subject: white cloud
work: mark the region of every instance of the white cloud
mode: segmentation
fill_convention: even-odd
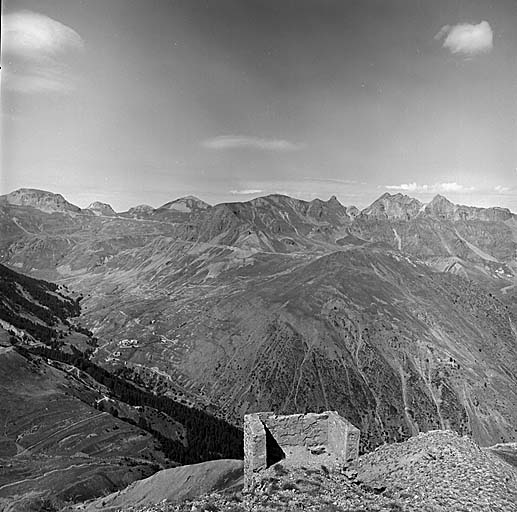
[[[47,16],[27,10],[24,10],[4,15],[2,31],[3,35],[2,48],[4,52],[10,52],[27,56],[55,55],[70,48],[81,48],[85,45],[79,34],[69,27]]]
[[[250,136],[234,135],[225,135],[223,136],[219,136],[205,140],[202,144],[205,148],[217,150],[237,149],[241,148],[265,150],[266,151],[280,151],[278,152],[294,151],[302,148],[300,145],[281,139],[268,139]]]
[[[455,182],[448,182],[446,183],[441,183],[434,185],[440,190],[446,192],[457,192],[470,191],[474,190],[474,187],[466,187]]]
[[[252,195],[262,193],[263,191],[259,189],[245,189],[241,190],[230,190],[229,192],[234,195]]]
[[[443,47],[449,49],[452,54],[462,54],[470,57],[476,55],[490,52],[493,47],[493,32],[490,24],[486,21],[482,21],[478,24],[473,24],[463,23],[452,26],[448,25],[443,26],[439,32],[435,35],[435,39],[439,40],[443,39]]]
[[[420,187],[414,182],[412,183],[405,184],[405,183],[398,185],[386,185],[385,188],[391,190],[399,190],[415,192]],[[423,186],[426,187],[426,185]]]
[[[66,93],[74,88],[74,83],[73,78],[62,71],[57,69],[33,68],[28,72],[19,71],[15,72],[6,72],[3,76],[3,85],[6,89],[15,90],[22,93],[54,92],[59,93]]]
[[[385,188],[389,190],[396,190],[409,192],[430,193],[462,192],[470,192],[474,190],[474,187],[466,187],[455,182],[448,182],[436,183],[431,185],[427,184],[419,185],[415,182],[410,183],[405,183],[398,185],[386,185]]]
[[[498,193],[505,193],[510,191],[510,188],[505,186],[499,185],[498,185],[494,187],[494,191]]]
[[[328,178],[308,177],[303,177],[302,180],[318,183],[329,183],[334,184],[332,183],[351,185],[355,185],[359,184],[362,185],[366,185],[366,183],[364,182],[359,182],[355,180],[341,179]]]
[[[74,80],[66,63],[69,52],[76,52],[84,47],[84,42],[78,33],[71,28],[47,16],[27,10],[23,10],[4,15],[2,21],[2,58],[6,63],[2,77],[4,87],[26,93],[39,92],[66,92],[73,87]]]

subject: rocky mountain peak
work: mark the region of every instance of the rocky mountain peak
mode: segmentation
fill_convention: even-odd
[[[447,219],[452,218],[457,208],[456,206],[445,197],[439,194],[438,194],[424,207],[424,212],[428,215],[441,219]]]
[[[349,218],[352,219],[359,215],[360,211],[355,205],[345,206],[339,201],[335,195],[332,195],[326,203],[328,207],[334,210],[339,211],[344,211]]]
[[[151,212],[155,209],[151,206],[146,204],[141,204],[134,207],[132,207],[127,211],[132,212]]]
[[[95,201],[89,205],[86,209],[98,216],[116,216],[116,213],[111,206],[111,205],[97,201]]]
[[[479,221],[503,222],[512,218],[513,216],[512,212],[506,208],[494,207],[486,208],[454,204],[442,195],[436,195],[430,203],[425,206],[424,213],[428,215],[441,220],[464,221],[470,221],[474,220]]]
[[[194,196],[191,195],[183,197],[174,200],[170,202],[166,203],[159,208],[161,210],[167,209],[187,213],[198,210],[205,210],[210,209],[211,205]]]
[[[356,217],[360,214],[360,211],[356,206],[352,205],[345,208],[348,216],[352,219]]]
[[[448,207],[453,206],[455,205],[444,196],[440,194],[436,194],[433,198],[429,204],[430,205],[439,205]]]
[[[138,219],[146,219],[150,218],[153,214],[155,210],[152,206],[145,204],[141,204],[130,208],[125,212],[120,214],[120,216],[133,218]]]
[[[61,194],[57,194],[47,191],[29,188],[21,188],[5,195],[0,196],[0,201],[8,204],[20,206],[29,206],[47,212],[70,212],[79,213],[81,209],[65,200]]]
[[[325,201],[318,199],[313,200],[309,203],[308,214],[319,220],[324,220],[332,222],[334,224],[339,224],[339,218],[350,217],[348,210],[345,206],[340,203],[336,196],[332,196],[329,200]]]
[[[375,201],[368,207],[364,209],[361,213],[365,217],[377,219],[393,219],[408,220],[416,216],[419,212],[423,205],[420,201],[416,199],[401,193],[393,194],[386,192]]]

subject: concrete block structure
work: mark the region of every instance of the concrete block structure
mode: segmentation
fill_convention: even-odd
[[[315,413],[288,415],[277,415],[270,412],[262,412],[246,415],[244,419],[244,480],[245,489],[251,489],[256,478],[262,471],[277,462],[284,459],[287,465],[324,465],[330,468],[345,465],[357,458],[359,453],[360,430],[334,411],[327,411],[322,413]]]

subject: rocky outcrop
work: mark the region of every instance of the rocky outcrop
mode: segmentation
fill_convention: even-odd
[[[402,443],[387,444],[361,457],[357,466],[357,482],[372,489],[384,489],[396,496],[396,490],[403,490],[398,497],[404,500],[405,509],[410,510],[477,511],[490,510],[513,511],[517,510],[517,470],[486,448],[482,449],[467,436],[459,436],[456,432],[437,430],[419,434]]]
[[[258,474],[273,464],[283,459],[291,466],[324,465],[331,467],[342,465],[356,459],[359,453],[359,443],[360,431],[353,425],[333,410],[318,414],[312,413],[307,414],[279,415],[265,412],[246,415],[244,423],[245,479],[245,488],[251,490]]]

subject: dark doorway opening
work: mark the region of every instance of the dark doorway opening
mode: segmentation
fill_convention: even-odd
[[[285,454],[272,435],[267,427],[264,425],[265,432],[266,436],[266,463],[267,467],[269,467],[277,462],[285,458]]]

